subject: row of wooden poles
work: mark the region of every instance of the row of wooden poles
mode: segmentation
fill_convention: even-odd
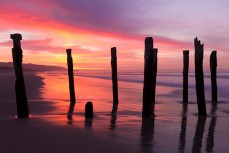
[[[157,57],[158,49],[154,48],[153,41],[152,37],[145,38],[144,67],[144,79],[143,94],[143,98],[142,117],[151,117],[155,116],[154,112],[155,106],[156,79],[157,75]],[[28,105],[26,92],[23,75],[22,62],[22,56],[21,42],[22,38],[21,34],[11,34],[11,39],[13,39],[13,46],[12,50],[13,60],[16,78],[15,87],[17,107],[17,112],[18,118],[25,118],[29,117],[29,109]],[[203,59],[204,45],[196,38],[194,39],[195,51],[195,70],[196,92],[197,98],[198,114],[205,116],[207,115],[206,111],[206,107],[204,87]],[[111,49],[111,60],[112,76],[113,98],[113,104],[112,113],[116,114],[118,107],[119,100],[118,99],[118,86],[117,69],[117,65],[116,46]],[[74,81],[73,62],[71,54],[71,48],[66,50],[67,55],[68,73],[69,80],[70,102],[68,113],[69,117],[73,114],[76,101],[75,94]],[[183,54],[183,103],[188,103],[188,83],[189,61],[189,51],[184,49]],[[216,70],[217,64],[216,51],[212,51],[210,58],[211,79],[212,87],[212,102],[217,102],[217,93]],[[93,118],[93,102],[87,102],[85,108],[85,118]]]
[[[142,116],[145,117],[155,116],[154,112],[155,104],[156,79],[157,73],[157,57],[158,49],[153,47],[153,41],[152,37],[147,37],[145,40],[145,52],[144,59],[145,57],[144,72],[144,76],[143,99],[143,105]],[[198,111],[198,114],[202,116],[206,116],[207,115],[206,108],[205,93],[204,82],[203,61],[204,49],[204,44],[201,44],[200,40],[197,38],[194,39],[195,53],[195,75],[196,91]],[[218,101],[217,94],[217,79],[216,81],[217,75],[216,76],[217,70],[217,51],[212,51],[210,58],[211,83],[212,97],[212,102],[215,103]],[[188,103],[188,84],[189,62],[189,50],[184,50],[183,53],[183,103]]]

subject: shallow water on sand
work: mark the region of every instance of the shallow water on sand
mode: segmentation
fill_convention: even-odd
[[[195,86],[193,74],[190,74],[189,81],[189,102],[186,106],[182,104],[182,76],[178,73],[168,73],[158,74],[157,78],[156,99],[155,112],[156,118],[142,119],[141,115],[142,103],[142,91],[143,85],[142,81],[143,77],[141,73],[119,73],[119,101],[118,110],[116,115],[111,115],[112,105],[112,86],[110,73],[83,73],[75,72],[76,103],[74,113],[71,117],[67,117],[69,105],[69,100],[68,77],[66,73],[60,72],[48,72],[36,73],[34,77],[34,72],[24,73],[31,116],[29,120],[16,120],[13,115],[16,111],[14,89],[14,73],[3,72],[0,76],[5,89],[1,94],[2,99],[0,100],[2,109],[0,110],[1,134],[2,138],[0,142],[3,146],[3,151],[8,152],[14,152],[19,150],[23,152],[61,152],[76,150],[83,152],[97,152],[96,148],[103,152],[106,144],[106,152],[140,152],[144,153],[153,152],[159,153],[164,152],[168,153],[181,152],[229,152],[229,148],[228,144],[229,140],[229,104],[228,97],[229,93],[228,89],[229,83],[228,78],[228,74],[219,74],[218,79],[218,96],[219,101],[217,105],[211,105],[210,83],[209,76],[206,74],[205,83],[205,90],[208,117],[198,117],[195,92]],[[94,119],[85,119],[84,114],[84,108],[87,101],[92,101],[94,106]],[[87,142],[91,142],[94,144],[83,144]],[[99,140],[90,140],[91,138]],[[85,148],[87,145],[91,147]]]
[[[155,113],[156,117],[149,119],[142,119],[141,115],[142,103],[142,90],[143,86],[142,81],[143,77],[141,73],[123,74],[119,74],[119,103],[118,110],[116,115],[111,115],[112,105],[112,86],[109,73],[82,73],[75,76],[76,103],[74,113],[71,118],[67,118],[67,113],[69,105],[68,75],[57,72],[51,73],[40,73],[36,75],[43,77],[44,86],[41,89],[41,99],[44,104],[50,105],[50,109],[42,112],[32,113],[34,118],[41,118],[51,124],[58,126],[68,126],[85,129],[95,134],[113,139],[133,148],[138,152],[201,152],[229,152],[229,147],[227,144],[229,141],[229,123],[229,102],[227,101],[228,91],[228,74],[220,74],[218,80],[219,102],[216,106],[211,104],[210,85],[210,81],[207,74],[205,81],[205,89],[208,117],[197,117],[197,111],[194,78],[191,73],[189,83],[189,105],[184,105],[181,103],[182,99],[182,75],[177,73],[169,74],[158,74],[157,79],[156,98]],[[85,120],[84,115],[84,109],[86,101],[92,101],[94,108],[94,118]]]

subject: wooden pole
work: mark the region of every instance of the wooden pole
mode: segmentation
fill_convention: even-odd
[[[21,42],[22,38],[21,34],[11,34],[10,36],[13,41],[12,55],[13,59],[15,73],[16,77],[15,88],[16,95],[17,111],[18,118],[28,118],[29,116],[29,109],[27,99],[26,91],[24,81],[22,63],[22,58],[23,58],[21,46]]]
[[[93,103],[90,101],[86,103],[85,108],[85,118],[93,118]]]
[[[145,40],[145,53],[144,57],[145,61],[144,68],[144,77],[143,96],[143,101],[142,116],[145,117],[150,117],[154,116],[155,95],[156,76],[157,70],[157,49],[154,49],[153,46],[153,41],[152,37],[147,37]]]
[[[152,74],[153,79],[152,90],[152,94],[151,92],[152,98],[152,107],[153,105],[152,109],[153,111],[153,115],[154,117],[155,102],[156,85],[157,70],[157,63],[158,61],[157,56],[158,50],[157,48],[153,48],[153,63],[152,67],[153,65]]]
[[[212,93],[212,102],[216,102],[218,101],[217,94],[217,79],[216,81],[217,77],[217,51],[212,51],[211,55],[210,56],[210,63],[211,77]]]
[[[188,50],[184,50],[183,53],[183,102],[188,102],[188,80],[189,64],[189,52]]]
[[[205,95],[204,88],[204,83],[203,66],[203,54],[204,44],[201,44],[200,40],[197,39],[199,38],[195,38],[194,40],[195,48],[195,73],[196,87],[197,101],[198,107],[198,111],[199,115],[203,115],[205,116],[207,115],[206,112]]]
[[[72,57],[71,54],[71,49],[67,49],[66,51],[67,55],[67,59],[68,71],[69,84],[70,98],[70,104],[68,112],[69,115],[73,114],[74,110],[74,108],[76,101],[75,96],[74,81],[73,63]]]
[[[117,60],[116,51],[116,47],[112,47],[114,48],[111,48],[111,59],[112,75],[112,79],[113,95],[113,106],[116,105],[118,105],[119,101],[118,100],[118,86],[117,71]]]

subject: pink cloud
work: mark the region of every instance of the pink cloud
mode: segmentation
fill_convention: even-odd
[[[25,31],[29,33],[44,33],[45,37],[41,38],[34,38],[22,40],[23,49],[36,54],[43,51],[49,52],[51,54],[64,54],[66,49],[64,44],[60,44],[52,43],[56,40],[56,36],[63,35],[62,38],[67,37],[63,33],[81,35],[76,39],[74,45],[83,40],[82,44],[70,46],[74,51],[82,57],[85,61],[90,63],[90,59],[95,59],[109,61],[110,55],[110,47],[116,46],[118,50],[118,56],[120,61],[124,66],[130,58],[136,61],[141,61],[144,50],[144,39],[146,35],[152,35],[155,43],[154,47],[159,49],[160,56],[169,55],[163,58],[173,57],[181,59],[182,54],[182,50],[186,49],[193,50],[193,40],[196,35],[205,43],[206,49],[210,51],[215,49],[228,54],[229,50],[227,43],[229,40],[227,29],[229,22],[223,19],[228,12],[226,7],[229,2],[223,1],[221,5],[212,0],[208,0],[208,5],[201,1],[197,7],[196,4],[197,0],[186,2],[179,0],[174,3],[171,1],[151,1],[147,2],[140,0],[134,0],[133,2],[120,0],[115,1],[99,0],[94,1],[90,0],[58,0],[54,1],[40,0],[22,0],[18,1],[10,0],[2,0],[0,4],[0,32],[3,30],[10,30]],[[12,47],[12,40],[7,39],[6,42],[1,42],[0,46]],[[202,14],[198,11],[203,9],[208,13]],[[219,11],[216,12],[208,10],[213,10],[212,7]],[[99,48],[95,51],[88,48]],[[82,35],[86,38],[80,40]],[[71,39],[75,39],[73,35]],[[102,41],[100,37],[104,37]]]

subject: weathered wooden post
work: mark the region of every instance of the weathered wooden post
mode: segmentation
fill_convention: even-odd
[[[114,48],[111,48],[111,59],[112,75],[112,79],[113,95],[113,106],[116,105],[118,105],[119,101],[118,100],[118,87],[117,72],[117,60],[116,51],[116,47],[112,47]]]
[[[29,109],[27,99],[26,91],[24,81],[22,63],[22,58],[23,58],[21,46],[21,42],[22,38],[21,34],[11,34],[10,36],[13,41],[12,55],[13,59],[15,73],[16,77],[15,88],[16,96],[17,110],[18,118],[28,118],[29,116]]]
[[[67,59],[68,71],[69,84],[70,100],[70,104],[68,112],[69,115],[73,114],[74,108],[76,101],[75,96],[74,81],[73,63],[72,57],[71,54],[71,49],[67,49],[66,51],[67,55]]]
[[[216,81],[217,77],[217,51],[212,51],[211,55],[210,56],[210,63],[211,77],[212,93],[212,102],[216,102],[218,101],[217,94],[217,79]]]
[[[184,50],[183,53],[183,102],[188,102],[188,80],[189,64],[189,52],[188,50]]]
[[[118,86],[117,71],[117,64],[116,47],[112,47],[114,48],[111,48],[111,60],[112,76],[112,81],[113,97],[113,102],[112,113],[113,115],[116,114],[118,107],[119,102],[118,99]]]
[[[200,39],[199,41],[197,37],[194,39],[195,49],[195,72],[196,90],[197,98],[198,110],[198,114],[201,115],[207,115],[206,112],[205,95],[204,86],[204,82],[203,65],[203,58],[204,44],[201,44]]]
[[[145,61],[144,66],[144,78],[143,95],[143,105],[142,116],[145,117],[152,117],[150,116],[154,115],[152,111],[152,104],[153,98],[151,94],[150,96],[151,92],[152,88],[151,89],[152,83],[152,77],[150,71],[152,69],[153,53],[153,41],[152,37],[148,37],[146,38],[145,39],[145,53],[144,57]]]
[[[153,46],[153,41],[152,37],[147,37],[145,40],[145,53],[144,57],[145,61],[144,66],[144,77],[143,96],[143,103],[142,116],[145,117],[150,117],[154,116],[155,95],[156,82],[157,64],[157,49],[154,49]]]
[[[93,103],[90,101],[86,103],[85,108],[85,118],[93,118]]]
[[[153,63],[152,67],[153,65],[152,72],[153,81],[152,88],[152,93],[151,93],[153,98],[152,99],[153,112],[153,116],[154,116],[155,102],[156,85],[157,70],[157,63],[158,61],[157,56],[158,50],[157,48],[153,48]]]

